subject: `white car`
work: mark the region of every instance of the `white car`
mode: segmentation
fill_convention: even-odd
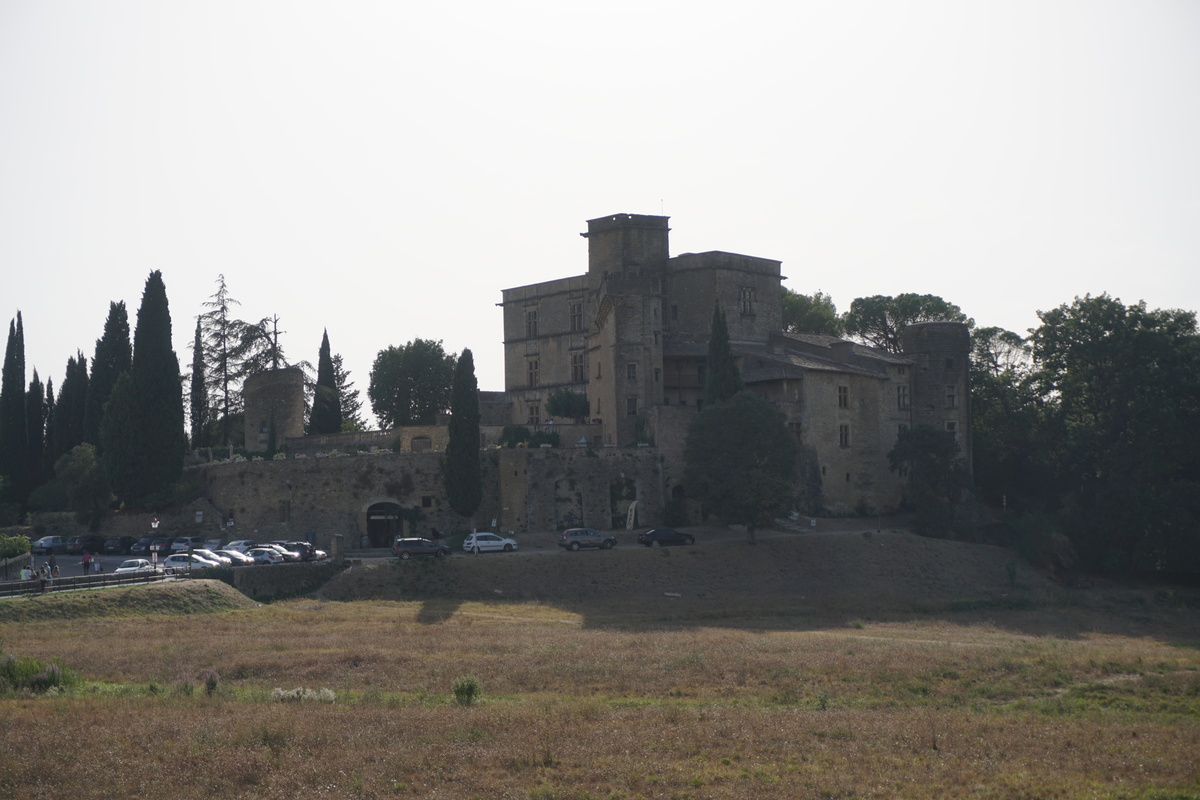
[[[232,550],[243,553],[247,553],[249,550],[259,546],[257,542],[253,540],[235,540],[225,545],[222,549],[228,550]]]
[[[175,572],[184,572],[220,566],[218,563],[194,554],[182,553],[176,553],[165,558],[162,563],[164,572],[170,573]]]
[[[208,549],[201,548],[191,551],[196,555],[213,561],[223,566],[232,566],[232,559]]]
[[[285,559],[278,551],[272,548],[261,547],[249,550],[246,555],[252,558],[255,564],[279,564],[284,563]]]
[[[149,560],[140,558],[138,559],[130,559],[123,562],[114,570],[114,574],[147,573],[152,573],[156,571],[155,567],[151,564]]]
[[[487,551],[501,551],[510,552],[518,549],[518,543],[514,539],[487,532],[469,534],[464,540],[463,547],[465,552],[476,554]]]
[[[220,549],[213,552],[218,555],[226,557],[231,561],[233,566],[253,565],[254,560],[241,551],[226,549]]]

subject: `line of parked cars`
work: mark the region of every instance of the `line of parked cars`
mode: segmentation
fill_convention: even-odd
[[[239,540],[227,543],[196,536],[166,537],[116,537],[106,540],[100,536],[89,534],[70,537],[45,535],[31,544],[32,554],[75,554],[86,553],[124,554],[138,556],[124,561],[114,572],[122,574],[155,571],[149,556],[156,554],[161,560],[157,569],[166,572],[177,572],[215,566],[233,566],[312,561],[326,558],[326,553],[307,542],[281,540],[261,543],[250,540]]]

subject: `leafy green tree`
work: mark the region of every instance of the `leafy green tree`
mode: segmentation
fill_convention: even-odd
[[[338,433],[341,429],[341,404],[336,381],[336,375],[327,332],[325,330],[319,351],[318,370],[309,425],[309,433],[314,435]]]
[[[893,448],[888,454],[889,464],[893,471],[907,470],[906,502],[915,511],[914,524],[919,533],[942,538],[949,537],[953,533],[955,511],[969,486],[970,479],[953,434],[925,425],[917,425],[901,431]]]
[[[97,342],[91,366],[91,375],[87,385],[83,425],[83,440],[98,445],[100,424],[105,406],[119,375],[129,370],[132,362],[132,350],[128,317],[124,301],[111,303],[102,336]]]
[[[87,522],[94,528],[104,511],[109,507],[112,496],[105,471],[94,445],[86,442],[75,447],[67,454],[59,458],[54,467],[55,477],[64,490],[69,508],[80,522]]]
[[[105,467],[121,499],[131,504],[158,507],[168,500],[170,489],[182,474],[182,461],[186,443],[180,373],[177,356],[172,348],[170,311],[161,272],[155,271],[148,277],[137,317],[132,363],[128,382],[117,379],[101,430]]]
[[[1029,344],[1018,334],[995,327],[975,329],[971,334],[972,352],[970,368],[973,474],[977,493],[985,502],[1014,511],[1043,510],[1056,503],[1038,390],[1032,380],[1032,362]]]
[[[373,409],[383,429],[405,425],[431,425],[436,423],[438,414],[448,411],[456,357],[445,352],[441,341],[424,340],[418,338],[401,347],[391,346],[379,352],[372,367],[368,392]]]
[[[1144,302],[1127,306],[1103,293],[1038,314],[1042,323],[1032,334],[1035,377],[1047,418],[1045,439],[1058,466],[1058,483],[1064,498],[1062,518],[1082,560],[1093,567],[1109,569],[1187,570],[1200,573],[1200,502],[1200,343],[1194,311],[1148,310]]]
[[[0,560],[4,560],[17,557],[26,553],[30,552],[31,542],[24,536],[0,536]]]
[[[455,366],[451,396],[447,446],[443,473],[448,502],[454,511],[464,517],[473,517],[482,502],[482,471],[480,459],[480,410],[478,386],[474,370],[473,355],[469,349],[463,349]]]
[[[830,296],[819,291],[811,295],[799,294],[783,286],[782,312],[783,330],[790,333],[803,333],[822,334],[841,337],[844,333],[844,325]]]
[[[730,399],[745,388],[738,369],[731,349],[725,312],[717,300],[714,304],[707,355],[705,381],[705,394],[704,401],[706,405],[724,402]]]
[[[210,407],[207,387],[203,332],[201,321],[198,317],[194,336],[192,369],[190,377],[189,412],[191,447],[200,447],[208,445],[209,441],[208,425],[210,420]]]
[[[54,430],[54,438],[51,449],[51,460],[54,461],[84,441],[84,424],[87,402],[88,370],[86,357],[78,351],[76,356],[68,359],[64,378],[55,407]]]
[[[335,376],[335,383],[341,403],[342,432],[365,431],[368,427],[362,416],[362,404],[358,390],[350,379],[350,371],[345,369],[342,354],[333,354],[332,359]]]
[[[875,347],[897,354],[902,353],[902,334],[907,325],[919,322],[938,321],[964,322],[971,328],[975,323],[963,313],[959,307],[936,296],[907,293],[893,297],[880,295],[855,299],[843,320],[845,333]]]
[[[726,402],[706,404],[689,428],[685,445],[685,485],[689,495],[728,524],[746,525],[749,543],[754,543],[756,529],[787,513],[792,503],[798,446],[787,428],[784,415],[767,400],[748,390],[739,392]]]
[[[548,398],[546,408],[548,415],[553,418],[581,421],[588,417],[590,410],[589,402],[587,396],[563,387],[553,391]]]
[[[28,450],[28,428],[26,419],[24,338],[21,315],[19,311],[10,325],[0,385],[0,477],[6,477],[11,501],[19,507],[23,505],[29,489],[26,462]]]

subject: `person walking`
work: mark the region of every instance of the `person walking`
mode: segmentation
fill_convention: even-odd
[[[81,559],[83,575],[86,576],[90,574],[92,562],[92,554],[88,551],[85,550],[82,555]]]

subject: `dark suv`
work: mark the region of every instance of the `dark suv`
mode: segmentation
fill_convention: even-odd
[[[611,549],[617,544],[616,538],[610,535],[603,534],[594,529],[584,528],[573,528],[565,530],[560,536],[558,542],[559,546],[572,551],[576,551],[582,548]]]
[[[648,547],[669,544],[681,544],[690,545],[694,543],[694,537],[689,534],[679,532],[669,528],[658,528],[649,530],[638,535],[638,542]]]
[[[421,538],[398,538],[395,542],[392,549],[393,554],[402,560],[406,560],[414,556],[429,555],[439,558],[450,555],[451,551],[449,546]]]
[[[105,542],[105,538],[101,536],[92,534],[86,534],[71,537],[68,543],[67,552],[71,554],[80,554],[85,552],[93,554],[100,553]]]

